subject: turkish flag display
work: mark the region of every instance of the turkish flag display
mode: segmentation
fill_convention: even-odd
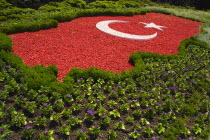
[[[96,67],[103,70],[108,70],[114,72],[120,72],[132,69],[133,67],[129,62],[129,57],[132,53],[140,51],[156,53],[169,55],[174,54],[178,54],[178,47],[181,41],[197,34],[200,32],[199,27],[202,23],[170,15],[166,15],[158,13],[147,13],[146,15],[124,16],[107,16],[85,17],[78,18],[71,21],[70,22],[60,23],[57,28],[32,32],[19,33],[10,35],[13,40],[13,48],[12,52],[22,58],[25,64],[27,64],[32,67],[35,65],[43,65],[47,66],[54,64],[59,68],[58,79],[61,81],[68,71],[74,68],[79,68],[86,69],[92,67]]]

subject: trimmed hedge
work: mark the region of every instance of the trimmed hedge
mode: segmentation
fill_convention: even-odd
[[[3,33],[0,33],[0,50],[4,50],[5,51],[10,52],[12,48],[12,39],[10,37]]]
[[[53,28],[57,27],[58,23],[58,21],[57,20],[53,20],[50,19],[46,20],[22,20],[16,21],[18,20],[13,20],[6,22],[1,23],[0,26],[0,32],[7,34],[11,34],[25,32],[36,31],[46,29]]]

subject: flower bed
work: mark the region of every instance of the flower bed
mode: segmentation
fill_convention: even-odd
[[[199,33],[199,26],[203,23],[168,15],[153,13],[149,13],[145,15],[137,15],[129,17],[122,16],[112,17],[108,16],[88,17],[81,17],[70,22],[60,23],[57,28],[47,30],[43,30],[35,32],[28,32],[9,35],[13,40],[13,53],[21,57],[25,63],[32,67],[35,65],[43,65],[47,66],[54,64],[59,68],[58,79],[61,81],[69,70],[75,67],[86,69],[92,67],[96,67],[104,70],[108,70],[114,72],[119,72],[128,70],[134,68],[129,62],[129,57],[133,52],[142,51],[169,55],[172,54],[178,54],[178,46],[181,41],[194,35]],[[101,31],[96,28],[97,23],[104,20],[118,20],[129,21],[129,23],[116,23],[110,24],[110,28],[126,33],[141,35],[149,35],[157,32],[158,34],[156,38],[147,41],[131,40],[112,36]],[[150,23],[152,22],[158,25],[167,27],[162,31],[152,28],[144,28],[145,24],[138,24],[141,22]]]

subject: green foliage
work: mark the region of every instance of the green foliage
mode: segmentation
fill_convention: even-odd
[[[72,6],[73,7],[81,8],[85,8],[86,4],[86,2],[82,0],[65,0],[64,3],[64,4],[68,4]]]
[[[10,7],[12,8],[3,9],[0,11],[0,15],[2,16],[11,17],[15,15],[27,13],[31,13],[35,12],[35,10],[30,8],[24,8]]]
[[[133,7],[137,8],[141,6],[147,6],[153,4],[148,0],[149,1],[135,0],[119,0],[118,3],[121,3],[119,4],[124,5],[128,8],[129,7]]]
[[[127,6],[117,3],[119,2],[111,1],[96,1],[88,4],[88,8],[124,8]]]
[[[80,78],[83,77],[85,79],[89,79],[87,78],[91,77],[95,80],[99,79],[100,78],[104,79],[104,81],[112,80],[116,81],[119,80],[119,74],[110,72],[111,71],[104,71],[97,68],[92,67],[86,70],[84,70],[77,68],[72,69],[67,75],[68,76],[73,77],[75,80]]]
[[[72,7],[70,3],[61,2],[63,3],[59,2],[49,2],[49,3],[38,8],[39,10],[52,11],[56,11],[56,10],[60,11],[65,8],[67,8],[67,9]]]
[[[0,33],[0,50],[4,50],[5,51],[10,52],[12,48],[12,39],[10,37],[3,33]]]
[[[0,10],[7,8],[10,8],[12,5],[5,0],[0,0]]]
[[[58,23],[56,20],[11,20],[7,22],[2,22],[4,23],[0,24],[0,32],[2,32],[6,34],[10,34],[23,32],[30,31],[36,31],[46,29],[53,28],[57,27]]]

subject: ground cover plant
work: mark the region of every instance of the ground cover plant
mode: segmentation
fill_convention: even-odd
[[[178,55],[163,55],[146,52],[135,52],[129,57],[130,61],[134,64],[134,68],[121,74],[113,73],[93,68],[85,70],[76,68],[71,70],[64,79],[63,82],[58,83],[56,77],[58,70],[56,66],[52,65],[48,67],[38,66],[31,68],[23,63],[19,57],[11,53],[12,47],[12,39],[4,33],[10,34],[19,32],[30,31],[35,30],[45,29],[57,26],[58,21],[66,21],[71,20],[76,17],[95,15],[108,15],[112,14],[121,15],[133,15],[142,12],[160,12],[169,14],[171,10],[160,7],[160,11],[152,7],[144,7],[143,10],[135,9],[124,9],[125,12],[119,9],[96,9],[74,10],[75,16],[63,15],[64,11],[56,12],[48,12],[32,11],[28,13],[23,13],[12,17],[4,16],[5,19],[8,19],[7,24],[1,24],[0,29],[3,33],[0,33],[0,108],[0,139],[41,139],[45,140],[54,139],[157,139],[209,139],[210,135],[210,128],[209,124],[210,116],[209,110],[210,106],[210,51],[209,46],[204,37],[209,33],[208,13],[200,14],[203,16],[195,17],[180,13],[172,9],[171,14],[175,11],[177,16],[190,17],[204,23],[201,34],[182,41],[178,48]],[[10,20],[15,17],[19,19]],[[67,13],[71,13],[70,9]],[[6,28],[7,25],[11,26]]]

